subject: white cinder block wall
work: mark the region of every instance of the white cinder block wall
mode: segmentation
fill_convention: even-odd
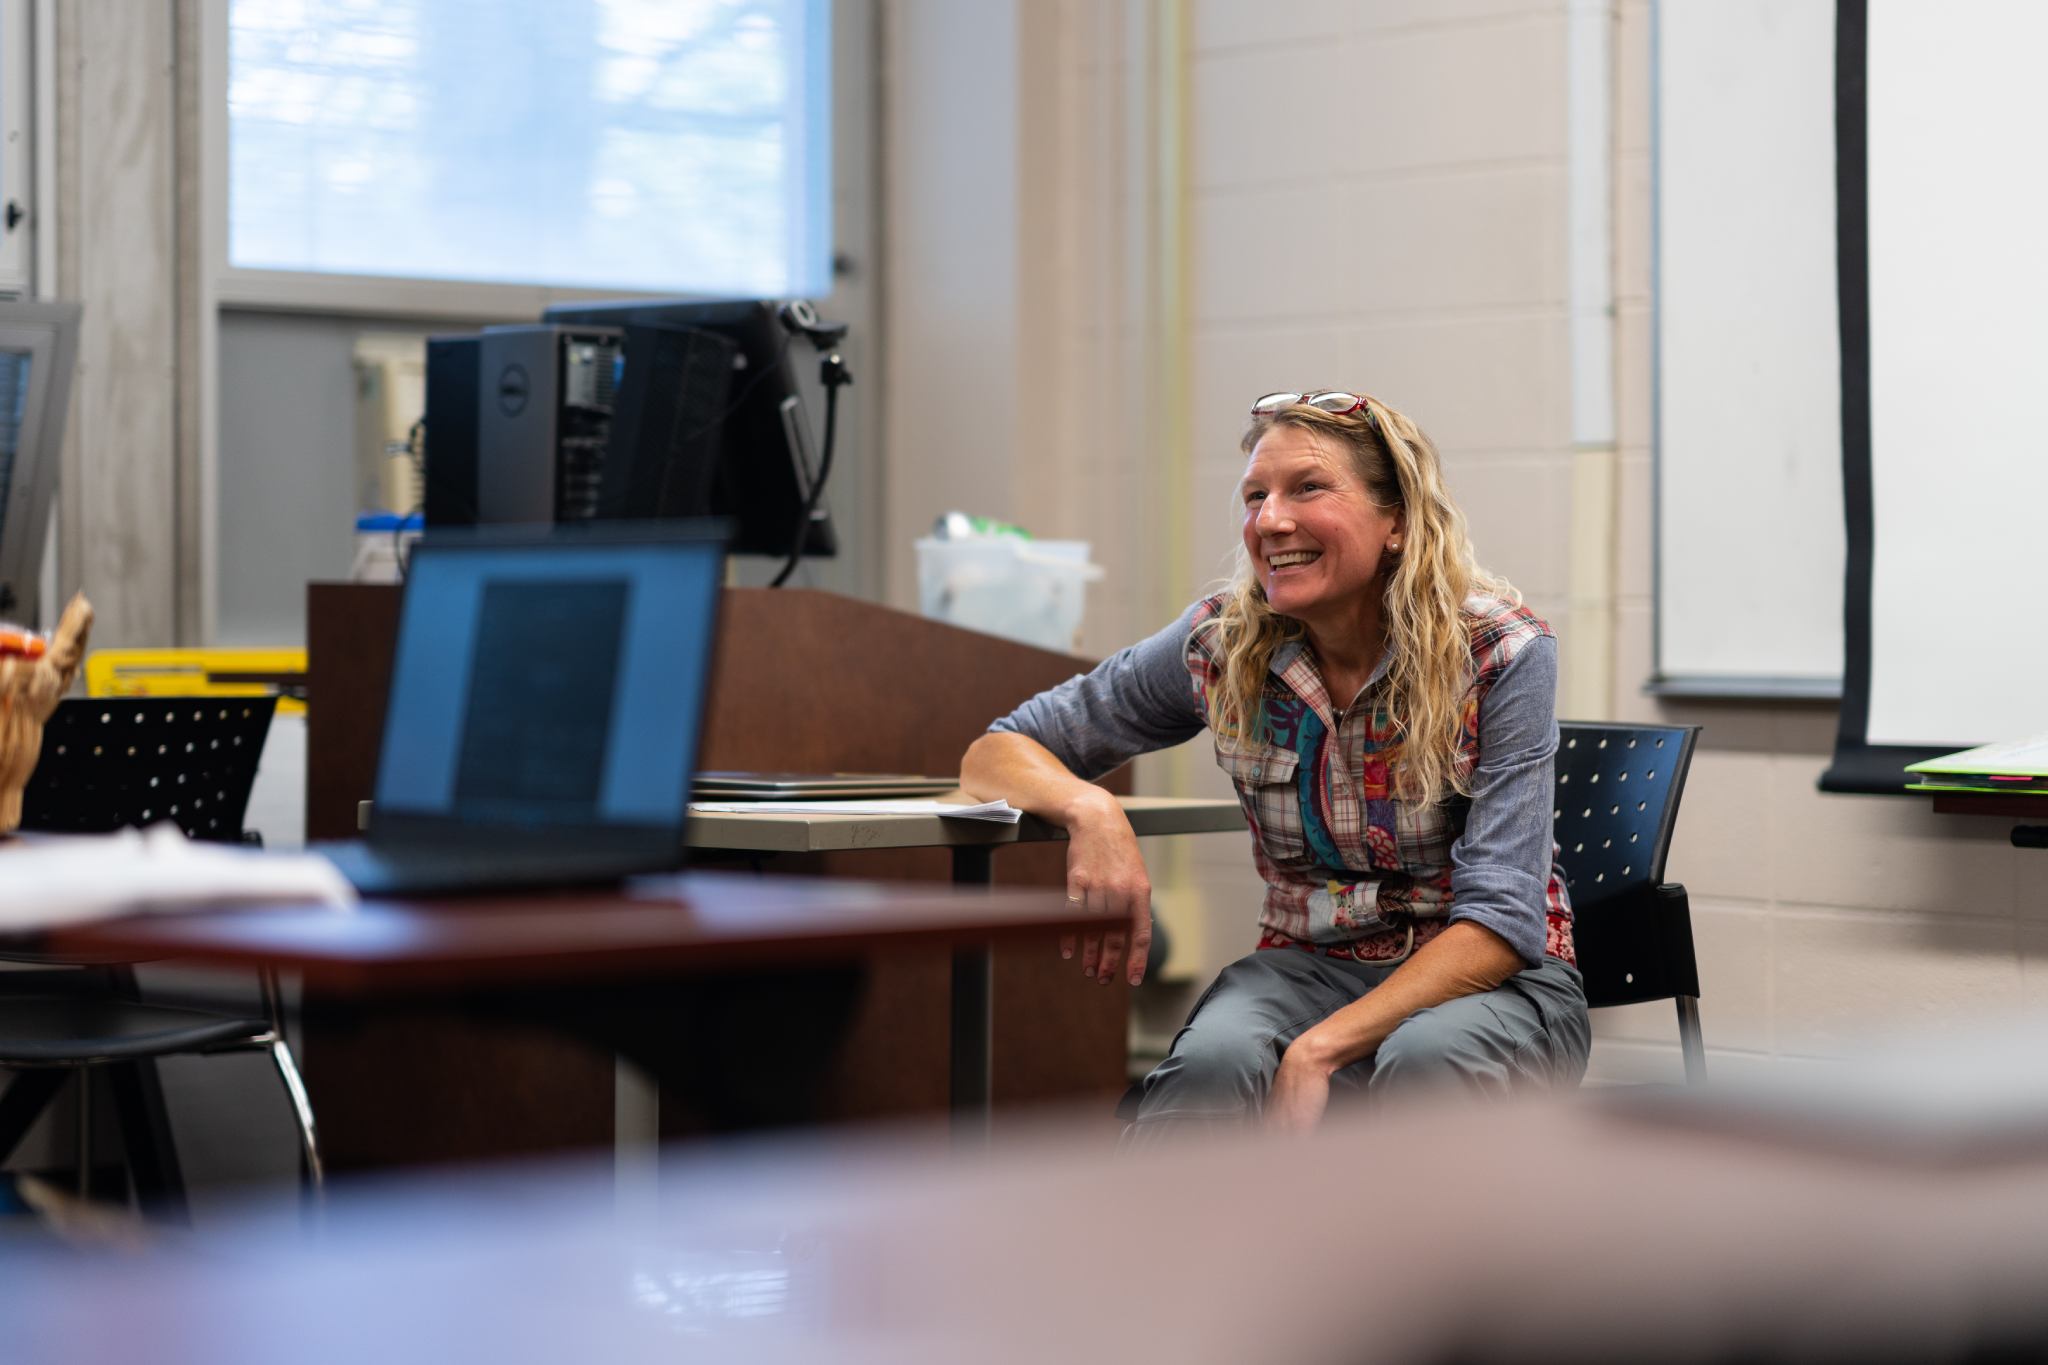
[[[884,95],[890,347],[921,362],[890,374],[890,544],[904,546],[935,510],[930,489],[982,490],[985,510],[1104,545],[1113,580],[1092,604],[1087,646],[1104,652],[1159,621],[1226,569],[1242,412],[1258,392],[1300,385],[1362,386],[1413,414],[1437,439],[1485,562],[1515,581],[1565,640],[1567,697],[1608,699],[1615,715],[1705,725],[1668,871],[1691,889],[1711,1068],[1722,1075],[1834,1057],[1884,1028],[1936,1028],[2030,1000],[2048,1005],[2048,855],[2011,850],[2003,822],[1936,816],[1911,800],[1822,796],[1813,786],[1833,742],[1832,706],[1661,704],[1643,693],[1651,649],[1650,53],[1648,0],[1614,0],[1612,47],[1616,454],[1573,450],[1567,277],[1567,0],[1191,0],[1178,88],[1149,65],[1145,45],[1172,40],[1171,7],[1058,0],[986,0],[979,21],[938,0],[889,0],[884,45],[898,57]],[[1241,836],[1212,836],[1153,853],[1162,906],[1180,935],[1174,966],[1200,981],[1249,947],[1257,891]],[[963,302],[925,271],[935,252],[973,261],[984,316],[1010,323],[980,381],[1017,386],[948,410],[926,381],[964,359]],[[1595,1077],[1676,1079],[1680,1072],[1668,1005],[1599,1014]],[[1204,745],[1141,769],[1148,790],[1225,794]],[[975,115],[948,114],[960,68],[926,68],[942,27],[975,77]],[[1573,493],[1590,457],[1619,467],[1614,506]],[[1005,200],[1019,205],[1015,248],[979,220]],[[1727,522],[1730,554],[1742,553],[1740,508],[1700,509]],[[1156,119],[1178,117],[1186,176],[1172,175],[1172,139]],[[1186,253],[1178,276],[1155,273],[1169,240]],[[1607,565],[1610,587],[1588,594],[1585,564]],[[1613,647],[1591,659],[1571,646],[1596,632]],[[1179,422],[1184,449],[1147,442]],[[1000,133],[999,143],[948,134],[948,127]],[[1161,507],[1184,508],[1185,527],[1163,527]],[[899,567],[891,599],[913,604]],[[970,231],[935,231],[934,214]]]

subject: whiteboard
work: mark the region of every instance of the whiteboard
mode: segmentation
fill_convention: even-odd
[[[2048,41],[2048,7],[2016,0],[1872,0],[1868,12],[1867,86],[1872,537],[1868,744],[1958,747],[2048,731],[2048,632],[2037,622],[2043,524],[2048,521],[2048,272],[2041,230],[2048,221],[2048,186],[2039,169],[2048,102],[2038,68]]]
[[[1833,695],[1841,685],[1844,560],[1835,198],[1834,0],[1661,0],[1657,6],[1655,74],[1655,688],[1712,693]]]

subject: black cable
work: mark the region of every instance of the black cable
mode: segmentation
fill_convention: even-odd
[[[406,453],[420,486],[420,491],[411,509],[398,515],[392,531],[392,550],[400,584],[405,582],[409,573],[409,556],[404,543],[403,534],[407,523],[413,516],[418,515],[424,528],[424,503],[427,469],[424,452],[424,436],[426,421],[424,414],[410,425],[406,439]]]
[[[821,360],[820,375],[827,399],[823,445],[819,466],[804,504],[787,561],[769,586],[780,587],[787,581],[799,563],[810,532],[813,517],[831,468],[836,442],[836,419],[839,389],[852,380],[841,357],[835,352]]]

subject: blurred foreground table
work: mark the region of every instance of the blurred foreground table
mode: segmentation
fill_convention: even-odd
[[[1410,1112],[1336,1122],[1308,1140],[1212,1142],[1141,1162],[1111,1158],[1098,1139],[1055,1129],[977,1159],[938,1160],[914,1132],[672,1155],[652,1189],[621,1191],[607,1171],[563,1165],[339,1191],[317,1232],[284,1206],[133,1254],[0,1250],[0,1296],[11,1361],[147,1360],[165,1365],[476,1360],[986,1362],[1065,1360],[1496,1362],[1880,1361],[2037,1358],[2048,1345],[2048,1151],[1969,1166],[1620,1117],[1584,1103]]]

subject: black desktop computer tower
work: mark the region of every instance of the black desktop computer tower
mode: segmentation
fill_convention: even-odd
[[[426,343],[423,472],[423,515],[427,526],[455,526],[476,524],[478,511],[478,376],[480,337],[474,334],[430,336]]]
[[[621,334],[617,327],[520,325],[489,328],[474,336],[429,339],[427,381],[426,523],[430,525],[575,522],[597,517],[604,461],[610,437],[620,368]]]

